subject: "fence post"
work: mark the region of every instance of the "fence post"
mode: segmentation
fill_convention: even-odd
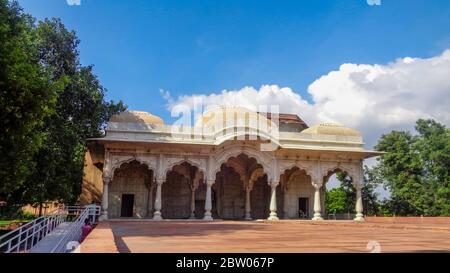
[[[96,206],[94,205],[92,206],[93,214],[93,223],[92,223],[93,225],[96,221]]]

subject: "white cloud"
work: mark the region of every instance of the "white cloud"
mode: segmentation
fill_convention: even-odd
[[[447,125],[450,125],[450,50],[446,50],[441,55],[426,59],[406,57],[385,65],[359,64],[344,64],[340,66],[339,70],[330,72],[316,80],[307,88],[312,97],[311,103],[303,99],[298,93],[287,87],[282,88],[276,85],[264,85],[259,90],[252,87],[245,87],[239,90],[224,91],[207,95],[188,95],[168,100],[169,108],[179,105],[186,105],[193,109],[195,102],[201,100],[206,106],[213,105],[227,105],[242,106],[256,110],[259,105],[279,105],[280,112],[297,114],[310,125],[327,121],[337,122],[361,130],[369,147],[373,146],[382,133],[386,133],[393,129],[412,129],[416,120],[420,118],[433,118]]]

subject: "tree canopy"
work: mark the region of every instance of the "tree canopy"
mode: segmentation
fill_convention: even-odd
[[[48,70],[40,64],[39,51],[36,41],[37,37],[34,27],[34,19],[22,12],[17,2],[10,2],[6,0],[0,0],[0,129],[0,175],[1,179],[0,190],[0,198],[8,201],[20,199],[17,195],[27,179],[33,171],[36,163],[33,159],[33,155],[41,149],[46,137],[45,131],[39,130],[43,125],[44,119],[53,112],[58,93],[62,88],[62,82],[58,79],[52,79]]]
[[[417,134],[404,131],[394,131],[381,137],[375,149],[387,152],[384,156],[379,159],[379,163],[373,170],[373,178],[382,183],[391,192],[391,198],[386,204],[393,214],[404,215],[427,215],[431,216],[442,215],[450,215],[450,130],[443,125],[433,120],[418,119],[415,127]]]
[[[86,142],[88,137],[98,137],[102,135],[106,121],[114,114],[126,109],[121,100],[117,103],[105,99],[107,90],[102,86],[93,71],[93,66],[84,66],[80,63],[78,47],[80,42],[74,31],[69,31],[59,19],[46,19],[36,24],[32,17],[22,12],[17,2],[0,0],[0,85],[1,127],[0,168],[3,179],[0,189],[0,198],[12,203],[23,203],[40,204],[47,201],[75,202],[81,190]]]
[[[365,168],[365,186],[362,191],[364,211],[368,215],[374,214],[412,216],[422,215],[427,216],[450,216],[450,130],[443,125],[433,120],[419,119],[416,124],[414,133],[407,131],[393,131],[381,137],[375,148],[386,153],[378,159],[378,164],[371,168]],[[325,202],[327,211],[334,211],[338,213],[354,211],[355,195],[350,178],[343,173],[338,173],[337,178],[341,183],[340,187],[327,192]],[[378,200],[374,190],[380,184],[391,193],[389,198],[382,201]]]

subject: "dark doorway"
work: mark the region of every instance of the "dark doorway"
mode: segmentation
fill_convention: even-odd
[[[309,198],[299,198],[299,218],[301,218],[305,219],[309,218]]]
[[[133,217],[134,196],[134,194],[122,194],[121,213],[121,217]]]

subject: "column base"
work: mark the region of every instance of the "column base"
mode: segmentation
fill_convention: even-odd
[[[209,211],[205,211],[204,215],[203,220],[208,221],[213,221],[212,213]]]
[[[250,214],[246,214],[244,218],[244,220],[253,220],[253,219]]]
[[[321,216],[320,212],[319,214],[314,214],[314,217],[311,219],[314,221],[320,221],[324,220]]]
[[[163,220],[162,216],[161,218],[161,213],[159,212],[155,212],[153,218],[151,219],[156,220]]]
[[[107,214],[102,214],[100,215],[98,220],[101,221],[109,220],[108,219],[108,218]]]
[[[357,214],[355,218],[353,220],[357,222],[364,222],[365,220],[363,215],[361,214]]]
[[[271,221],[275,221],[279,220],[279,219],[276,212],[271,212],[268,218],[267,219]]]

